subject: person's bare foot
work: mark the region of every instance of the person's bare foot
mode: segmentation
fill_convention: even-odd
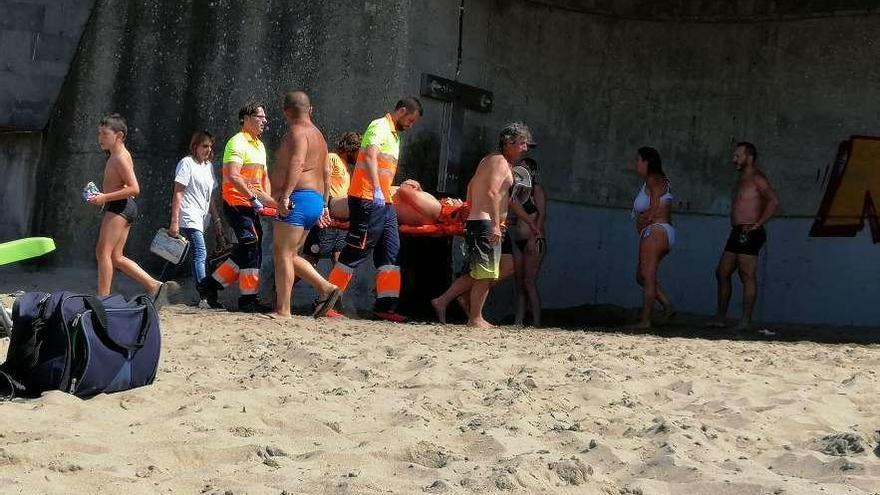
[[[158,310],[168,304],[169,304],[170,298],[179,293],[181,289],[178,283],[174,281],[168,281],[159,284],[152,296],[154,307]]]
[[[639,322],[631,324],[625,326],[625,328],[630,329],[648,329],[652,328],[652,325],[650,321],[639,321]]]
[[[726,317],[717,315],[707,323],[707,327],[714,328],[724,328],[727,326]]]
[[[481,329],[490,329],[495,327],[485,320],[481,318],[476,320],[469,320],[467,324],[468,327],[476,328]]]
[[[446,324],[446,310],[447,306],[440,301],[440,298],[435,298],[431,300],[431,304],[434,309],[437,316],[438,321],[442,324]]]
[[[677,314],[675,307],[671,304],[668,305],[663,307],[663,309],[662,313],[664,317],[666,320],[670,320],[674,318]]]
[[[733,331],[738,332],[748,332],[752,330],[752,325],[750,320],[746,320],[744,319],[739,322],[734,328],[733,326]]]

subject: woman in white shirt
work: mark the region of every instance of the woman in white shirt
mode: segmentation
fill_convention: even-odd
[[[171,236],[176,236],[182,233],[189,241],[193,264],[192,268],[193,276],[200,293],[200,307],[208,303],[201,293],[202,282],[206,275],[207,250],[203,233],[207,216],[215,211],[211,200],[212,192],[216,185],[212,165],[214,137],[206,131],[196,131],[191,138],[189,155],[180,160],[176,168],[174,190],[171,203],[171,219],[168,231]]]

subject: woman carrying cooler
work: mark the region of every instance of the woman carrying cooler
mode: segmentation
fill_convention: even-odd
[[[189,242],[192,255],[192,272],[200,297],[199,307],[208,307],[207,301],[202,294],[201,286],[206,274],[207,251],[204,236],[205,221],[210,213],[216,216],[215,207],[211,200],[212,192],[216,184],[212,165],[214,137],[206,131],[196,131],[190,140],[190,154],[179,161],[176,168],[174,190],[171,203],[171,219],[168,231],[170,236],[178,236],[181,232]]]
[[[661,159],[658,151],[650,147],[643,147],[638,150],[636,160],[636,171],[644,181],[633,203],[633,215],[636,220],[636,229],[639,235],[637,282],[643,289],[643,299],[639,322],[634,326],[640,328],[651,328],[651,314],[655,300],[661,304],[666,315],[671,316],[674,312],[672,305],[660,287],[658,279],[659,264],[675,243],[675,229],[671,224],[671,214],[673,197],[668,179],[663,171]]]

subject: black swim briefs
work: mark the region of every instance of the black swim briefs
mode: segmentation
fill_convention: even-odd
[[[139,216],[137,205],[133,198],[128,198],[109,202],[104,204],[104,211],[119,215],[126,219],[129,225],[135,223]]]
[[[501,244],[501,255],[513,255],[513,245],[512,238],[510,233],[510,229],[503,228],[503,234]]]
[[[760,250],[766,242],[767,238],[766,232],[763,226],[750,231],[745,231],[743,225],[732,226],[730,235],[728,239],[724,250],[728,252],[753,256],[758,256]]]

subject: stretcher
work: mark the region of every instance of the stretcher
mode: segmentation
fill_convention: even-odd
[[[469,207],[467,203],[457,199],[449,198],[440,199],[441,211],[436,223],[416,226],[412,225],[399,225],[399,232],[404,235],[422,237],[441,237],[460,236],[464,234],[464,228],[469,212]],[[332,219],[329,227],[345,230],[349,228],[349,221]]]

